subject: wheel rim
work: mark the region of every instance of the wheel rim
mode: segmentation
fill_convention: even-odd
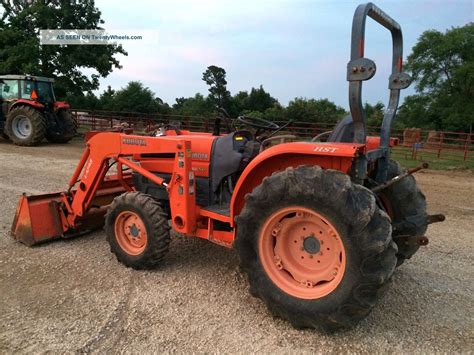
[[[259,254],[262,266],[273,283],[283,291],[295,297],[306,299],[315,299],[323,297],[334,291],[338,286],[343,278],[346,262],[345,249],[341,238],[335,227],[326,218],[312,210],[302,207],[288,207],[275,212],[267,219],[260,232],[259,239]]]
[[[147,244],[147,235],[146,228],[141,218],[136,213],[129,211],[122,211],[117,217],[115,221],[115,233],[116,239],[119,245],[127,254],[134,255],[138,255],[143,252]]]
[[[13,119],[12,124],[12,130],[14,135],[21,138],[28,138],[31,134],[32,130],[32,126],[29,118],[20,114]]]

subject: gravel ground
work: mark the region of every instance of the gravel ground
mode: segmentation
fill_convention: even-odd
[[[103,230],[80,238],[29,248],[10,239],[9,231],[20,192],[35,193],[63,190],[82,151],[80,142],[65,146],[18,147],[0,140],[0,196],[3,212],[0,216],[0,353],[27,352],[119,351],[124,352],[178,351],[183,352],[464,352],[474,351],[474,274],[473,259],[474,175],[470,172],[448,172],[424,171],[417,174],[417,178],[428,199],[430,213],[445,212],[448,221],[429,226],[430,244],[396,271],[389,291],[368,318],[351,330],[331,335],[309,330],[297,331],[286,322],[272,317],[261,302],[248,294],[246,281],[238,270],[238,260],[235,252],[202,240],[173,237],[171,249],[163,265],[158,270],[138,272],[122,266],[109,251]]]

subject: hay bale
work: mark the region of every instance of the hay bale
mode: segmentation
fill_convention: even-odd
[[[416,143],[420,142],[421,132],[422,131],[418,128],[405,128],[403,134],[403,141],[402,146],[412,147],[414,143]]]
[[[434,131],[429,131],[428,134],[426,142],[424,146],[428,149],[438,149],[442,140],[442,132]]]

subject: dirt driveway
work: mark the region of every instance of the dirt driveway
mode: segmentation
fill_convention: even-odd
[[[239,272],[236,253],[205,241],[174,237],[164,265],[153,271],[136,272],[119,264],[110,252],[103,231],[72,240],[56,242],[33,248],[27,248],[8,237],[18,197],[23,191],[30,193],[63,190],[81,153],[81,144],[27,148],[17,147],[0,140],[0,199],[2,209],[0,219],[0,353],[52,351],[111,351],[250,352],[315,352],[433,352],[474,351],[474,174],[467,172],[419,172],[417,178],[428,199],[430,213],[443,212],[448,217],[446,222],[429,226],[430,244],[395,272],[393,284],[384,298],[367,319],[354,329],[333,335],[325,335],[312,330],[297,331],[286,322],[271,317],[262,303],[248,294],[246,281]]]

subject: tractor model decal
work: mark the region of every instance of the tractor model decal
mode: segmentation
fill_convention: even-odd
[[[192,155],[192,159],[201,160],[206,160],[206,162],[209,158],[208,154],[206,153],[197,152],[193,152]]]
[[[319,146],[315,148],[314,149],[315,152],[326,153],[334,153],[339,149],[336,147],[325,147]]]

